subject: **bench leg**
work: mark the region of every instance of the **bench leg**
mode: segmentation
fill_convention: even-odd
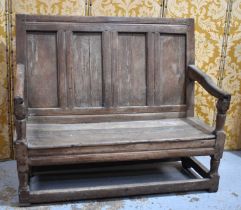
[[[16,145],[16,152],[17,166],[19,181],[19,190],[18,188],[19,196],[19,200],[20,206],[28,206],[30,205],[29,200],[29,167],[27,163],[27,149],[26,145],[22,142],[18,142]]]
[[[216,158],[215,156],[211,156],[210,166],[210,170],[209,175],[212,181],[212,184],[210,188],[209,187],[209,192],[217,192],[219,185],[219,177],[220,179],[218,172],[219,165],[220,163],[220,159]]]
[[[29,200],[29,180],[28,176],[29,177],[27,172],[20,172],[18,173],[19,179],[19,191],[18,189],[19,196],[19,200],[20,206],[28,206],[30,205]]]
[[[208,190],[210,192],[217,192],[219,184],[219,177],[218,170],[220,162],[220,157],[218,156],[213,155],[212,157],[211,155],[210,166],[210,170],[206,169],[201,163],[194,158],[184,157],[186,158],[181,158],[183,168],[187,170],[188,170],[191,168],[192,168],[200,175],[205,178],[210,178],[211,180],[211,184]]]

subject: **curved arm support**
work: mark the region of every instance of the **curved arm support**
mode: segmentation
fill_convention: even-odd
[[[218,131],[222,131],[224,127],[226,117],[226,113],[229,108],[230,104],[231,96],[230,94],[222,90],[215,84],[211,78],[195,66],[193,65],[189,65],[188,68],[188,76],[191,80],[196,81],[210,94],[218,99],[216,105],[217,111],[215,132],[217,134]]]

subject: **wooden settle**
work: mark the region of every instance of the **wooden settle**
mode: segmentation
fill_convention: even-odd
[[[226,114],[229,107],[231,96],[217,87],[208,76],[194,65],[194,19],[129,18],[119,17],[93,17],[17,15],[17,38],[16,42],[17,52],[17,68],[14,98],[14,110],[16,130],[15,146],[19,181],[19,200],[22,205],[33,203],[48,202],[157,193],[165,193],[179,191],[206,190],[213,192],[217,191],[219,180],[218,169],[224,147],[225,137],[224,126]],[[198,174],[197,179],[168,181],[150,181],[118,185],[87,187],[70,187],[66,189],[57,189],[37,190],[32,185],[36,172],[41,172],[65,165],[66,171],[71,165],[85,164],[95,164],[126,163],[130,161],[143,162],[147,161],[152,162],[169,159],[181,161],[184,169],[190,171],[194,170]],[[217,107],[216,128],[211,128],[194,116],[194,89],[195,81],[199,83],[208,93],[217,98]],[[210,156],[210,169],[206,168],[192,156]]]

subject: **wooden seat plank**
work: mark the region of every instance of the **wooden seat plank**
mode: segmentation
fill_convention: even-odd
[[[166,141],[175,141],[202,140],[214,139],[215,135],[211,133],[211,128],[209,131],[204,129],[201,124],[198,125],[197,120],[195,124],[190,122],[185,118],[178,118],[174,119],[167,119],[157,120],[139,121],[117,122],[100,123],[66,124],[27,124],[27,130],[28,148],[57,148],[62,147],[85,146],[111,145],[139,143],[155,143]]]

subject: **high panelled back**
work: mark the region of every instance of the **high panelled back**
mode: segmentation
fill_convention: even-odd
[[[106,17],[65,17],[33,16],[17,15],[17,63],[23,63],[26,68],[26,96],[30,115],[50,116],[55,115],[81,114],[86,115],[145,113],[173,112],[185,114],[188,110],[192,116],[193,108],[193,83],[187,80],[185,71],[188,64],[194,63],[194,51],[193,20],[189,19],[114,18]],[[188,93],[190,98],[186,101]]]

